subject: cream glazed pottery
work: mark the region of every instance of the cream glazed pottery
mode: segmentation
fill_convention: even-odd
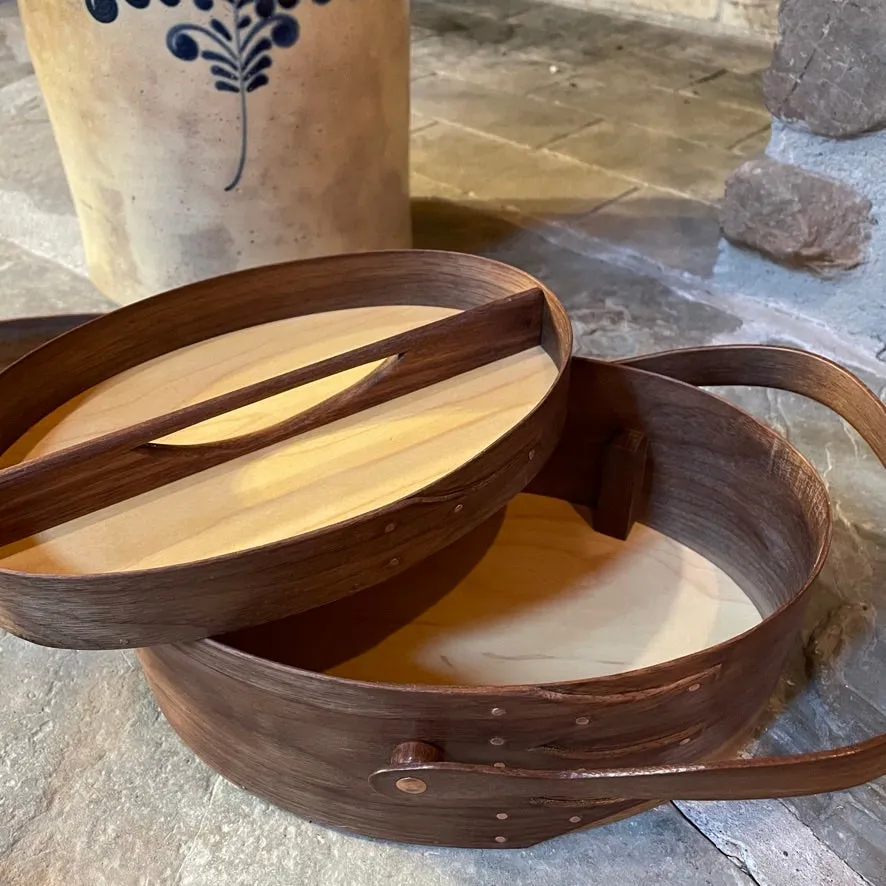
[[[120,304],[194,281],[240,269],[326,254],[408,247],[409,18],[406,0],[21,0],[26,36],[76,205],[91,278],[98,288]]]

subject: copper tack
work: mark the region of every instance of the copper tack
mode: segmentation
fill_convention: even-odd
[[[395,785],[398,790],[404,793],[411,794],[423,794],[427,789],[427,785],[423,780],[412,777],[404,777],[396,781]]]

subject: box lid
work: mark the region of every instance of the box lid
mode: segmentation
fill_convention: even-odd
[[[50,318],[0,324],[0,360],[16,359],[0,375],[0,626],[35,643],[76,648],[122,648],[193,640],[295,614],[376,584],[443,548],[493,514],[528,484],[556,445],[563,424],[572,340],[569,321],[560,303],[529,274],[491,260],[451,253],[409,251],[340,256],[255,269],[177,289],[97,318]]]

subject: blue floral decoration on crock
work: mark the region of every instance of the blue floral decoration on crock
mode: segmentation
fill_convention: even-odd
[[[299,0],[193,0],[193,5],[207,16],[206,24],[184,23],[173,26],[167,33],[166,43],[172,54],[181,61],[190,62],[202,59],[210,64],[209,71],[217,91],[239,95],[241,140],[240,155],[234,176],[224,190],[230,191],[239,184],[245,167],[248,147],[247,95],[268,84],[274,48],[291,48],[299,39],[300,32],[298,20],[289,12],[298,5]],[[105,24],[115,21],[120,13],[120,0],[85,0],[88,11],[99,22]],[[124,0],[129,6],[139,9],[147,8],[152,0]],[[159,0],[164,6],[173,7],[179,6],[182,0]],[[227,15],[212,15],[216,6],[221,7]],[[331,0],[311,0],[315,5],[325,5]]]

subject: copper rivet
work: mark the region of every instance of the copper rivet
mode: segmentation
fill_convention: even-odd
[[[396,787],[399,791],[410,794],[423,794],[427,789],[427,784],[420,779],[412,777],[404,777],[396,781]]]
[[[454,513],[459,513],[463,511],[464,509],[464,505],[462,504],[457,504],[454,509]]]
[[[502,844],[502,843],[506,843],[508,838],[504,836],[496,836],[495,838],[495,842]]]
[[[696,683],[688,687],[688,692],[694,692],[698,691],[701,687],[700,683]]]
[[[496,818],[499,820],[507,820],[509,817],[508,813],[502,812],[496,814]]]
[[[506,768],[506,764],[503,762],[497,762],[492,765],[496,768],[500,768],[501,769]]]
[[[581,822],[582,820],[581,816],[573,816],[569,818],[570,823],[576,824]]]
[[[680,743],[680,745],[686,745],[690,743],[692,739],[688,737],[683,739]]]
[[[496,707],[491,710],[491,715],[498,717],[506,715],[506,710],[500,707]]]
[[[389,533],[393,532],[396,528],[396,524],[392,522],[392,523],[387,524],[385,528],[385,533]]]
[[[583,726],[588,725],[590,721],[588,717],[580,717],[575,720],[576,725]]]
[[[497,746],[501,746],[505,744],[505,739],[501,737],[492,737],[489,742],[492,745]]]
[[[392,567],[397,567],[400,563],[400,562],[399,558],[394,558],[389,561],[389,565]]]

